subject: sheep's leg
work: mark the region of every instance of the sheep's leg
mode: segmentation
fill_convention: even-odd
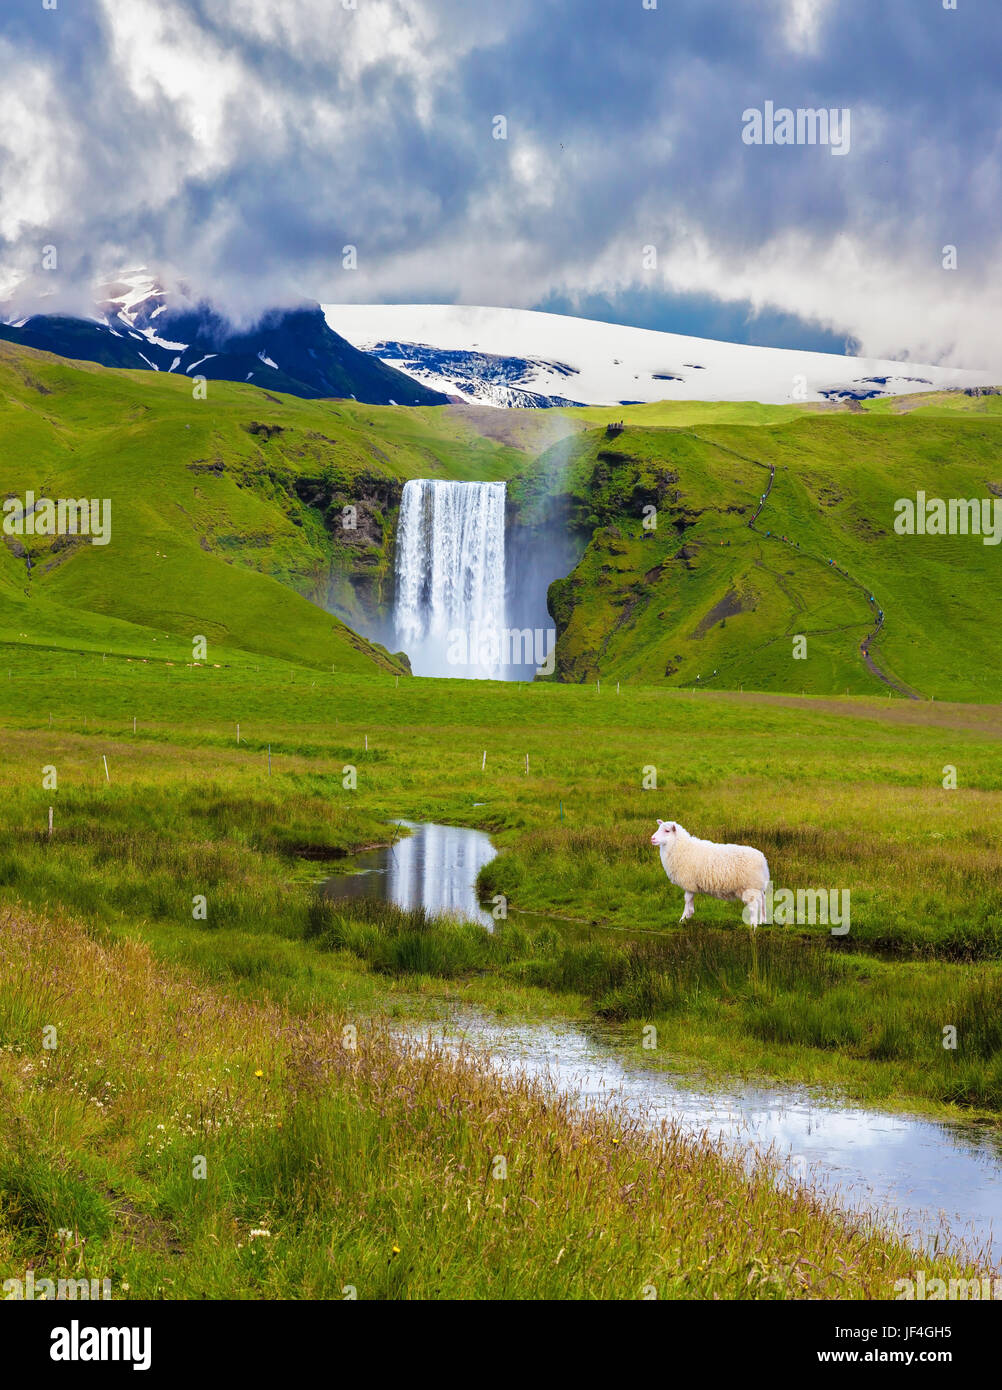
[[[685,892],[685,903],[683,915],[679,920],[682,924],[694,914],[694,894],[689,892]]]
[[[762,894],[755,890],[748,889],[741,897],[748,910],[748,919],[751,930],[755,930],[760,920],[764,920],[764,900]]]

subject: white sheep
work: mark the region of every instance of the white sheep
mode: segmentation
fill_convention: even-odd
[[[662,865],[669,880],[685,892],[685,905],[681,923],[694,914],[694,895],[701,893],[725,900],[741,900],[748,906],[751,927],[756,928],[765,915],[765,894],[770,878],[767,861],[761,851],[749,846],[717,843],[693,837],[677,823],[658,819],[658,829],[651,837],[652,845],[659,847]]]

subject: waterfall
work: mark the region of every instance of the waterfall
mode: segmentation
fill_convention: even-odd
[[[396,548],[395,628],[399,643],[410,658],[414,674],[435,676],[500,677],[505,663],[501,643],[505,625],[505,517],[506,485],[502,482],[481,483],[424,479],[405,482],[401,503]]]

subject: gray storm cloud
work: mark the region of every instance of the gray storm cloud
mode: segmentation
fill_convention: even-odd
[[[1002,368],[994,327],[1000,313],[998,54],[1002,11],[994,0],[961,0],[956,11],[912,0],[746,0],[661,0],[656,9],[614,0],[526,0],[475,9],[451,0],[92,0],[0,19],[0,282],[22,278],[21,297],[46,291],[46,308],[82,312],[99,274],[144,264],[247,323],[266,307],[303,301],[449,301],[527,306],[558,296],[571,305],[590,296],[664,296],[686,292],[797,316],[857,341],[865,353]],[[750,146],[742,141],[742,112],[770,101],[789,108],[850,108],[853,147],[842,159],[816,147]],[[40,270],[45,246],[56,247],[58,270]],[[946,245],[957,246],[957,270],[942,267]],[[344,268],[344,247],[357,247],[357,269]]]

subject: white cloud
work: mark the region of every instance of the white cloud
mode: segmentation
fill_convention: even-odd
[[[995,257],[995,271],[986,285],[979,277],[965,281],[955,272],[943,270],[940,248],[931,244],[925,257],[912,250],[891,254],[855,236],[843,233],[824,239],[796,230],[770,241],[737,262],[714,247],[711,237],[693,226],[659,258],[658,272],[665,290],[708,294],[730,303],[750,303],[754,312],[778,311],[815,322],[838,335],[858,339],[860,355],[1002,372],[1002,347],[994,326],[1002,315],[1002,245]],[[636,272],[637,238],[621,239],[591,266],[576,266],[572,281],[584,292],[624,291],[645,285]]]
[[[0,239],[15,243],[27,232],[45,226],[58,202],[67,172],[68,145],[60,123],[69,113],[61,109],[60,97],[51,76],[38,64],[21,62],[15,50],[0,39],[0,70],[6,74],[0,88],[0,153],[3,157],[3,176],[0,182]]]
[[[784,37],[791,50],[798,53],[815,54],[819,51],[822,32],[831,0],[779,0]]]
[[[301,299],[483,302],[524,307],[556,295],[678,290],[797,315],[860,339],[868,352],[976,366],[996,363],[1002,140],[995,132],[995,72],[937,58],[969,30],[888,0],[885,18],[862,16],[851,0],[674,0],[669,61],[652,40],[666,10],[639,15],[637,32],[622,38],[627,21],[596,5],[593,25],[576,27],[573,0],[515,1],[471,11],[463,0],[360,0],[353,11],[337,0],[99,1],[103,25],[85,29],[89,50],[59,54],[49,43],[0,41],[0,280],[37,264],[41,245],[55,240],[64,274],[45,279],[66,303],[97,270],[143,262],[189,283],[244,319],[271,305]],[[740,141],[740,110],[758,98],[795,99],[852,107],[852,154],[834,161],[822,151],[748,149]],[[937,54],[935,72],[902,75],[889,58],[907,22],[914,54]],[[640,247],[653,241],[660,250],[657,276],[641,271]],[[509,115],[509,141],[492,141],[490,122],[496,112]],[[957,243],[961,270],[940,270],[941,246]],[[341,270],[341,246],[359,246],[359,271]]]

